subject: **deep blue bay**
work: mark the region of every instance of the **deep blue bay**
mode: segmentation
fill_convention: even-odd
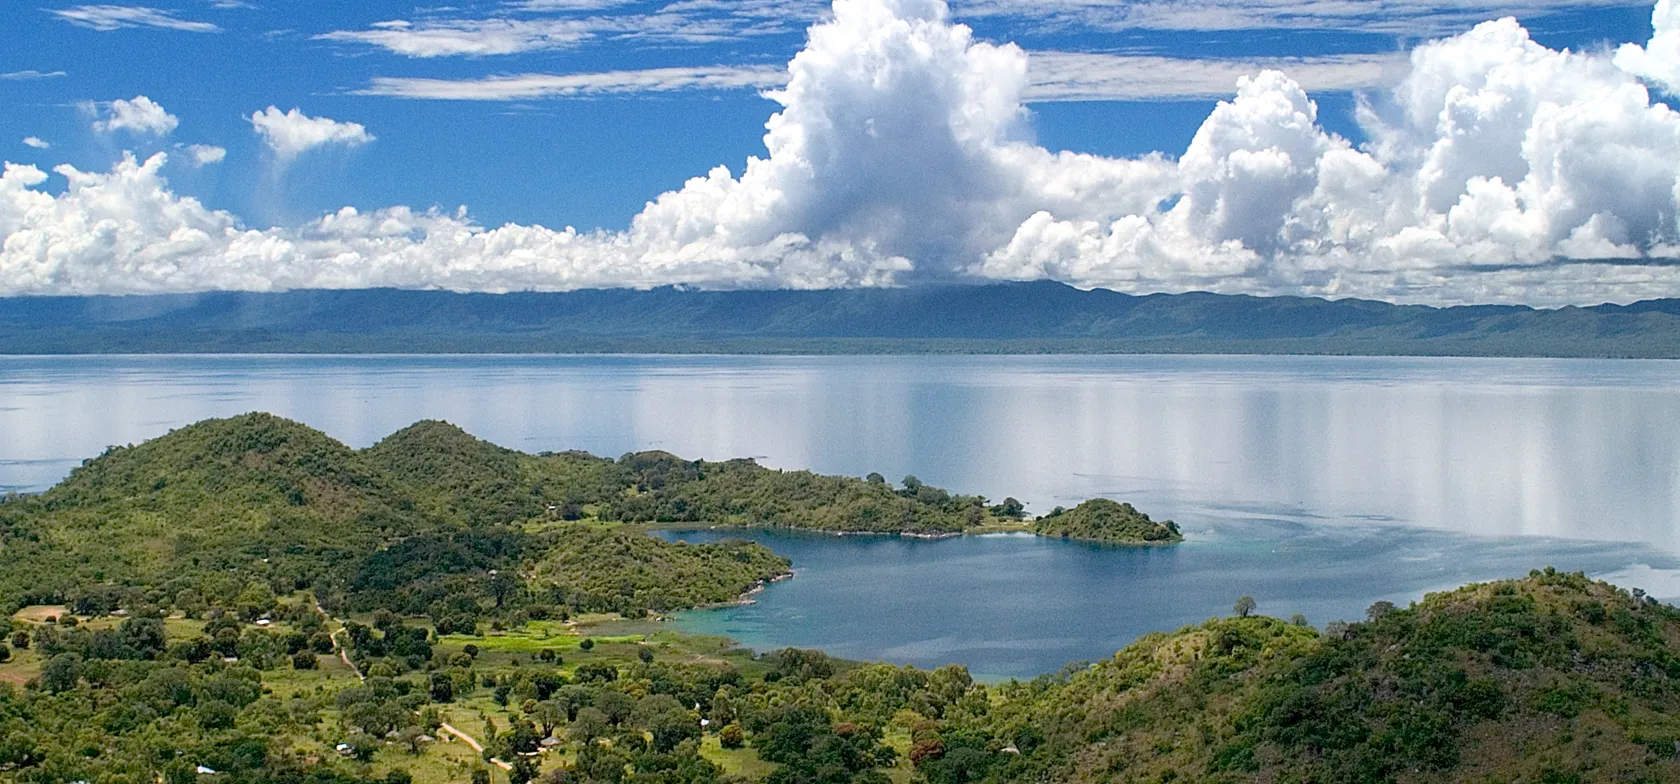
[[[1237,596],[1251,593],[1269,615],[1305,614],[1314,624],[1359,617],[1375,599],[1406,600],[1469,581],[1519,575],[1544,564],[1586,572],[1671,598],[1680,590],[1680,362],[1643,361],[1157,356],[1041,357],[233,356],[209,357],[0,357],[0,489],[42,490],[109,444],[139,441],[206,417],[263,409],[301,420],[359,448],[421,418],[445,418],[492,442],[527,451],[585,449],[608,456],[645,448],[714,459],[751,455],[771,467],[919,478],[958,492],[1019,497],[1035,512],[1099,495],[1125,500],[1183,526],[1188,541],[1171,548],[1116,548],[1011,535],[924,540],[758,532],[667,532],[685,540],[750,535],[795,561],[796,579],[770,586],[752,605],[680,615],[681,628],[730,635],[753,647],[810,646],[849,657],[932,665],[958,661],[990,677],[1027,676],[1108,654],[1139,636],[1226,613]]]

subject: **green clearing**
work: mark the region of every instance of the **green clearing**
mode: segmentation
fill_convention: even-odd
[[[725,774],[740,776],[750,781],[762,781],[779,766],[759,759],[757,751],[749,747],[734,749],[724,749],[719,738],[715,733],[708,733],[701,744],[701,756],[719,766]]]

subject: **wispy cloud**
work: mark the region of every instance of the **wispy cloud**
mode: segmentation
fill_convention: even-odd
[[[493,76],[480,79],[456,80],[413,78],[377,78],[358,94],[388,96],[414,99],[503,101],[703,90],[767,89],[782,86],[786,81],[786,71],[783,67],[760,66],[705,66],[568,74],[526,74]]]
[[[1403,76],[1407,58],[1402,53],[1341,55],[1303,58],[1203,59],[1052,51],[1031,53],[1029,61],[1029,86],[1024,97],[1030,102],[1174,100],[1225,97],[1235,94],[1238,78],[1270,68],[1284,70],[1311,92],[1340,92],[1375,87],[1394,82]],[[716,65],[566,74],[525,73],[456,80],[428,78],[379,77],[355,94],[434,100],[508,101],[700,91],[766,90],[785,86],[788,77],[784,66]]]
[[[40,150],[45,150],[50,148],[52,144],[34,136],[27,136],[22,139],[22,143],[29,147]]]
[[[82,5],[64,9],[49,10],[51,13],[74,25],[101,31],[114,31],[119,29],[144,27],[201,33],[219,33],[222,29],[215,24],[178,18],[174,12],[143,6],[103,5]]]
[[[1030,102],[1140,100],[1160,100],[1225,97],[1235,94],[1238,78],[1267,69],[1282,70],[1309,92],[1344,92],[1387,85],[1403,78],[1408,60],[1404,53],[1341,55],[1309,57],[1242,59],[1195,59],[1051,51],[1032,53],[1029,60],[1029,85],[1024,98]]]
[[[667,6],[654,13],[524,18],[511,17],[471,18],[443,18],[383,21],[358,30],[336,30],[312,36],[317,40],[369,45],[412,58],[501,56],[540,51],[569,49],[594,40],[630,41],[649,44],[704,44],[791,33],[800,28],[787,12],[750,3],[721,12],[716,9],[683,3]],[[566,0],[565,10],[597,10],[613,3],[592,4],[593,0]],[[550,0],[535,0],[517,7],[556,11],[562,7],[546,5]]]
[[[1034,22],[1049,29],[1221,31],[1263,29],[1305,29],[1355,31],[1389,34],[1428,36],[1457,32],[1485,19],[1510,15],[1528,18],[1570,9],[1629,6],[1627,0],[1470,0],[1462,3],[1445,0],[1144,0],[1122,3],[1093,0],[962,0],[952,4],[957,19],[1012,18]]]
[[[0,73],[0,80],[25,81],[38,80],[62,77],[68,75],[63,71],[42,72],[38,70],[31,69],[5,73]]]
[[[367,30],[335,31],[314,36],[315,40],[361,43],[383,48],[394,53],[416,58],[505,55],[534,51],[569,48],[592,36],[590,25],[581,20],[539,20],[484,19],[480,20],[447,20],[416,23],[400,20],[377,23]]]
[[[595,11],[633,4],[639,0],[519,0],[505,4],[509,9],[527,12],[566,12]]]

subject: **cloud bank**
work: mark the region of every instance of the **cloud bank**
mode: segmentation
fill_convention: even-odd
[[[106,174],[56,167],[70,185],[57,197],[41,189],[48,175],[33,166],[8,164],[0,181],[0,292],[94,293],[389,286],[489,291],[681,284],[716,288],[869,286],[951,278],[1049,279],[1139,292],[1184,290],[1369,297],[1408,302],[1594,303],[1680,294],[1680,117],[1648,92],[1680,73],[1680,16],[1671,0],[1656,5],[1652,41],[1613,53],[1555,51],[1536,44],[1512,18],[1484,23],[1462,35],[1418,46],[1395,86],[1364,101],[1357,119],[1370,141],[1360,147],[1324,129],[1302,83],[1275,69],[1242,77],[1235,98],[1218,104],[1182,155],[1120,159],[1048,150],[1031,143],[1029,56],[1017,47],[976,41],[939,0],[835,0],[833,18],[811,27],[807,44],[790,62],[764,140],[767,157],[749,159],[739,174],[721,166],[650,202],[625,232],[476,225],[465,212],[345,209],[302,226],[258,229],[171,191],[161,174],[166,157],[127,158]],[[372,139],[362,127],[270,108],[251,119],[277,153]]]

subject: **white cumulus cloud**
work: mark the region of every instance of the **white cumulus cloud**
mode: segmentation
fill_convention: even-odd
[[[1633,43],[1624,44],[1616,51],[1615,64],[1625,71],[1655,82],[1670,94],[1680,94],[1680,6],[1672,0],[1658,0],[1652,15],[1653,36],[1645,46]]]
[[[117,99],[102,108],[90,105],[89,109],[98,117],[92,126],[95,131],[102,133],[110,133],[123,130],[138,134],[167,135],[179,126],[179,119],[146,96],[140,95],[131,100]]]
[[[375,140],[362,124],[350,122],[342,122],[324,117],[309,117],[296,108],[282,113],[277,107],[271,106],[264,110],[253,113],[249,118],[255,130],[281,161],[289,162],[305,151],[329,145],[356,147]]]
[[[835,0],[832,19],[815,25],[771,97],[782,106],[766,125],[766,157],[749,159],[739,172],[720,166],[653,200],[623,232],[479,225],[464,212],[345,209],[301,226],[260,229],[171,191],[161,175],[165,157],[129,158],[105,174],[57,167],[69,186],[56,196],[43,189],[44,171],[11,163],[0,181],[0,291],[19,294],[387,286],[493,291],[674,284],[721,288],[866,286],[945,278],[1048,279],[1141,292],[1182,290],[1368,297],[1407,302],[1595,303],[1680,294],[1680,115],[1652,97],[1643,79],[1659,81],[1675,59],[1657,39],[1632,54],[1556,51],[1538,44],[1511,18],[1416,47],[1396,80],[1376,61],[1390,87],[1368,97],[1356,118],[1370,142],[1358,146],[1325,129],[1302,81],[1273,68],[1242,76],[1232,98],[1218,103],[1182,154],[1122,159],[1048,150],[1034,144],[1025,103],[1036,88],[1029,55],[1013,45],[980,42],[937,0]],[[251,120],[281,157],[321,144],[371,140],[362,127],[271,108]],[[1350,78],[1346,62],[1307,80]]]
[[[193,144],[185,148],[191,162],[196,169],[204,166],[221,162],[225,159],[227,152],[225,148],[213,145]]]
[[[40,150],[45,150],[51,147],[50,143],[35,136],[27,136],[22,139],[22,143],[29,147]]]

